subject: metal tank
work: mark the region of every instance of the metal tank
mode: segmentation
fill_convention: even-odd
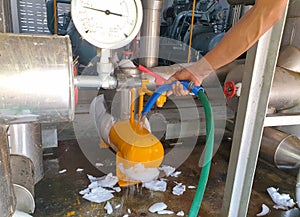
[[[72,52],[69,38],[64,36],[56,36],[28,35],[0,33],[0,60],[1,64],[0,71],[0,123],[9,124],[32,122],[50,122],[69,121],[74,118],[74,109],[75,105],[74,100],[73,70],[72,61]]]
[[[261,157],[274,164],[280,169],[291,169],[300,168],[300,142],[299,138],[293,135],[277,130],[273,128],[265,127],[261,143],[261,148],[260,153]]]

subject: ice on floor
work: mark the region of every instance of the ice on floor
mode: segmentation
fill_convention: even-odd
[[[179,171],[175,171],[175,168],[167,165],[161,165],[163,166],[159,167],[159,170],[164,172],[167,178],[168,177],[177,177],[182,173]]]
[[[176,171],[169,176],[173,177],[177,177],[176,178],[183,172],[179,171]]]
[[[175,172],[175,168],[167,165],[163,165],[158,169],[164,172],[167,177],[168,177],[173,173]]]
[[[105,210],[107,210],[107,214],[112,214],[113,213],[113,209],[110,203],[111,202],[107,202],[105,206],[104,207]]]
[[[150,190],[154,191],[158,191],[165,192],[167,188],[167,182],[163,180],[154,180],[152,181],[143,183],[143,187],[144,187]]]
[[[89,189],[89,192],[84,194],[83,197],[83,198],[92,202],[101,203],[109,200],[113,198],[115,196],[111,193],[113,193],[113,191],[110,191],[101,187],[95,187],[97,188]]]
[[[263,204],[262,205],[262,211],[259,213],[255,215],[258,216],[263,216],[267,215],[270,211],[269,207],[267,205]]]
[[[175,214],[178,216],[184,216],[184,212],[182,211],[180,211]]]
[[[97,167],[101,167],[105,165],[102,163],[97,162],[98,163],[95,163],[96,168]]]
[[[77,167],[76,172],[81,172],[85,169],[81,168],[78,168]]]
[[[161,211],[157,211],[157,213],[162,215],[165,214],[174,214],[174,212],[170,210],[159,210]]]
[[[100,177],[95,177],[91,175],[87,175],[91,183],[88,186],[88,188],[84,189],[79,192],[79,194],[83,195],[83,198],[92,202],[101,203],[109,200],[115,196],[113,194],[116,190],[113,189],[115,184],[117,184],[118,180],[118,178],[110,173],[108,175]]]
[[[155,213],[159,211],[165,210],[167,207],[167,205],[163,202],[160,202],[156,203],[149,207],[151,208],[147,209],[152,213]]]
[[[287,209],[291,208],[295,206],[295,202],[291,199],[289,194],[281,194],[277,191],[280,190],[273,187],[269,187],[267,190],[268,193],[275,204],[274,208],[278,208],[286,210]]]
[[[117,184],[118,180],[118,178],[117,177],[112,175],[112,173],[109,173],[108,175],[100,177],[94,177],[91,175],[87,175],[91,183],[91,187],[89,186],[90,188],[97,187],[107,187],[112,188]]]
[[[61,170],[57,173],[62,174],[67,172],[67,169],[63,169]]]
[[[173,194],[178,196],[183,194],[186,190],[186,186],[181,183],[177,183],[177,185],[173,187],[172,192]]]

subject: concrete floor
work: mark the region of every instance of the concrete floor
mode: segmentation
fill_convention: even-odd
[[[37,184],[35,189],[36,207],[33,217],[63,217],[68,216],[87,217],[122,216],[131,210],[130,217],[138,217],[177,216],[175,215],[163,215],[153,214],[148,211],[149,206],[154,203],[163,201],[168,205],[168,209],[177,212],[181,210],[187,215],[196,189],[187,189],[182,196],[176,196],[171,193],[171,188],[175,185],[174,181],[181,182],[186,185],[197,185],[200,172],[200,168],[197,167],[199,157],[203,147],[201,139],[192,154],[178,170],[183,173],[177,178],[168,178],[168,187],[166,192],[158,192],[150,191],[138,185],[131,187],[123,187],[121,193],[114,193],[114,198],[109,201],[114,206],[121,204],[120,208],[115,210],[111,215],[106,214],[104,207],[105,203],[98,204],[90,202],[82,198],[78,191],[86,188],[89,183],[86,174],[90,174],[97,177],[105,175],[96,168],[86,159],[78,145],[76,140],[59,141],[59,148],[53,149],[53,155],[44,156],[45,177]],[[273,186],[280,189],[280,193],[288,193],[295,199],[294,191],[295,187],[296,171],[282,171],[267,163],[259,160],[256,174],[248,214],[249,217],[256,216],[261,210],[261,206],[263,203],[267,205],[271,208],[271,213],[267,216],[278,217],[300,217],[300,210],[296,208],[288,211],[279,211],[272,208],[274,204],[266,191],[268,187]],[[221,145],[213,159],[209,180],[200,211],[199,216],[206,217],[212,217],[219,216],[222,203],[222,199],[224,190],[230,147],[230,141],[225,141]],[[67,173],[62,174],[57,173],[63,169],[67,169]],[[81,172],[75,172],[78,167],[85,169]],[[168,147],[165,147],[167,152]]]

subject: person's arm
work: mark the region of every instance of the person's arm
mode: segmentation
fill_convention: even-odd
[[[209,52],[204,56],[210,64],[214,70],[218,69],[223,66],[234,60],[247,50],[254,44],[258,41],[261,36],[268,30],[277,22],[281,19],[284,10],[288,0],[257,0],[254,6],[228,31],[220,42],[216,46],[216,47]]]
[[[250,48],[254,44],[256,43],[261,36],[277,22],[279,21],[287,4],[288,0],[257,0],[254,6],[229,30],[218,44],[202,58],[197,62],[190,66],[177,72],[170,78],[168,82],[176,80],[188,80],[193,81],[196,85],[200,85],[205,78],[212,72],[229,63],[234,60]],[[176,90],[174,91],[176,95]]]

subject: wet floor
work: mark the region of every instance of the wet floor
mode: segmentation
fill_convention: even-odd
[[[180,197],[172,194],[172,188],[177,184],[174,182],[180,182],[186,185],[197,186],[200,169],[197,165],[203,147],[203,141],[200,141],[188,159],[176,170],[183,172],[178,178],[172,177],[168,177],[168,186],[166,192],[156,192],[145,189],[141,185],[137,185],[130,187],[123,187],[121,192],[113,194],[115,197],[109,200],[113,207],[121,206],[115,210],[109,216],[104,208],[105,203],[98,204],[90,202],[82,198],[78,191],[86,188],[90,182],[85,174],[90,174],[97,177],[105,175],[90,163],[81,152],[76,140],[59,141],[59,147],[52,150],[50,155],[45,155],[44,159],[45,177],[37,184],[35,189],[36,207],[33,217],[64,217],[68,216],[87,217],[99,217],[110,216],[123,217],[126,213],[130,217],[139,217],[176,216],[175,214],[171,215],[161,215],[149,213],[148,209],[151,205],[157,202],[164,202],[168,206],[167,210],[171,210],[176,213],[182,210],[187,215],[196,189],[187,189]],[[253,189],[249,206],[248,217],[254,216],[261,211],[261,206],[263,203],[271,208],[271,213],[266,216],[279,217],[300,217],[300,210],[296,208],[288,211],[279,211],[272,208],[274,204],[268,195],[266,189],[271,186],[279,188],[281,193],[288,193],[295,199],[294,191],[295,187],[296,175],[296,171],[282,171],[264,162],[259,160],[255,178]],[[230,146],[230,141],[225,141],[221,145],[213,159],[210,175],[199,215],[203,217],[212,217],[219,216],[222,204]],[[82,168],[83,172],[77,172],[76,168]],[[66,169],[65,173],[59,173],[62,169]],[[170,147],[165,147],[166,151]]]

